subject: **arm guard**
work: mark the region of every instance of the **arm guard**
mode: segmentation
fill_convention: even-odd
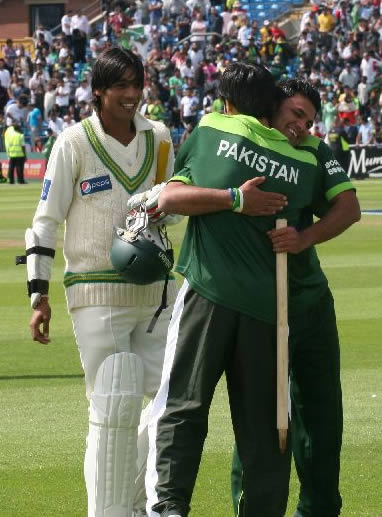
[[[39,245],[39,240],[37,235],[32,229],[28,228],[25,233],[26,251],[26,255],[24,261],[16,258],[16,263],[27,263],[27,280],[28,295],[31,299],[31,307],[34,309],[40,301],[42,295],[48,294],[51,269],[55,253],[55,249],[44,247]]]

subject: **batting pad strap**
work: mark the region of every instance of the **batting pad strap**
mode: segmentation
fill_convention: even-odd
[[[52,258],[56,257],[55,256],[55,251],[54,249],[41,246],[33,246],[35,247],[28,248],[26,251],[26,255],[27,257],[33,254],[48,256]]]
[[[49,288],[49,282],[46,280],[37,279],[33,279],[29,281],[27,281],[27,285],[28,295],[30,298],[32,294],[37,293],[44,295],[48,294]]]

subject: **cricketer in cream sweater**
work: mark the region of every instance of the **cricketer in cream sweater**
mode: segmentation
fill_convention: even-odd
[[[124,227],[127,210],[125,205],[132,194],[149,189],[155,185],[158,147],[160,141],[170,140],[169,130],[161,123],[147,120],[137,112],[134,118],[137,135],[127,147],[104,132],[96,112],[86,122],[86,130],[81,122],[64,131],[57,140],[53,149],[44,181],[42,196],[33,221],[33,228],[43,246],[55,249],[57,224],[66,221],[64,243],[66,296],[69,310],[90,305],[134,306],[139,305],[160,305],[163,288],[163,281],[146,286],[125,283],[113,270],[109,257],[114,226]],[[114,162],[113,171],[106,167],[102,160],[105,149]],[[173,154],[172,149],[167,164],[166,179],[170,178],[173,168]],[[91,131],[90,138],[95,138],[98,155],[89,140],[86,131]],[[170,296],[174,299],[176,287],[174,281],[170,281]]]
[[[109,259],[114,227],[124,227],[129,197],[150,189],[158,180],[158,170],[167,180],[173,172],[173,150],[168,129],[161,123],[147,120],[136,111],[142,96],[144,73],[140,59],[129,51],[114,47],[102,53],[93,66],[92,85],[95,109],[93,115],[63,132],[54,144],[44,180],[41,197],[33,222],[33,227],[26,232],[28,282],[33,312],[30,324],[33,339],[43,344],[49,343],[50,306],[47,296],[52,263],[55,251],[57,226],[65,221],[64,253],[65,259],[64,281],[68,307],[85,376],[86,392],[89,402],[89,429],[84,469],[88,500],[88,517],[127,517],[143,515],[145,503],[144,477],[147,453],[147,437],[146,422],[151,404],[142,412],[143,397],[153,398],[158,388],[162,369],[167,330],[176,293],[175,281],[170,279],[167,291],[167,307],[161,313],[152,332],[147,331],[158,306],[162,306],[163,280],[146,285],[130,283],[114,270]],[[167,141],[167,165],[157,168],[158,150],[162,141]],[[150,233],[154,239],[159,235],[157,228],[151,224]]]

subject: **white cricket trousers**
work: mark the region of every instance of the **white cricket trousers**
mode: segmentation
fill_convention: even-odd
[[[173,306],[169,305],[167,309],[163,310],[151,334],[147,333],[147,329],[156,310],[156,306],[125,307],[113,306],[99,306],[75,308],[70,312],[75,336],[85,377],[86,393],[88,400],[93,390],[97,370],[106,357],[112,354],[122,352],[130,352],[136,354],[141,358],[144,368],[144,392],[146,397],[153,398],[158,390],[160,382],[168,327],[172,312]],[[144,508],[146,503],[146,496],[144,482],[148,449],[147,422],[151,406],[150,403],[142,413],[138,433],[138,446],[137,474],[135,487],[134,508],[139,509]]]

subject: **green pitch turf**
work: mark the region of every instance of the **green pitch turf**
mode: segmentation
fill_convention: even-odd
[[[84,393],[82,372],[65,304],[62,283],[63,260],[61,252],[57,253],[50,294],[53,311],[50,333],[53,341],[47,346],[34,343],[30,338],[28,324],[30,313],[25,285],[25,266],[14,267],[14,256],[24,251],[24,229],[29,225],[40,194],[41,184],[31,183],[24,186],[0,185],[0,285],[1,289],[0,364],[0,517],[85,517],[86,501],[82,470],[87,424],[87,406]],[[341,481],[341,488],[344,501],[342,517],[382,517],[382,473],[381,450],[382,393],[381,386],[382,364],[382,216],[365,215],[360,222],[340,237],[318,247],[321,262],[329,278],[335,298],[342,349],[342,375],[345,415]],[[233,440],[225,386],[223,380],[218,387],[211,411],[210,428],[193,499],[191,517],[227,517],[232,516],[229,481],[229,475]],[[382,209],[382,180],[367,180],[356,184],[363,209]],[[287,516],[293,515],[298,493],[298,484],[294,472],[291,481],[291,493]],[[170,230],[177,249],[184,229],[184,224]],[[63,236],[61,231],[58,239],[61,246]]]

